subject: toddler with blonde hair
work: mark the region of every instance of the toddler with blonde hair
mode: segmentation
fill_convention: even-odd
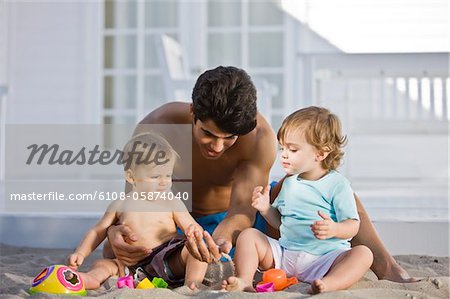
[[[148,132],[139,134],[130,139],[123,149],[123,161],[126,181],[132,186],[131,192],[124,198],[111,203],[101,219],[90,229],[74,252],[67,257],[67,264],[75,269],[82,265],[86,257],[94,251],[104,240],[107,236],[107,231],[110,226],[120,224],[127,225],[135,234],[138,241],[126,240],[131,244],[152,248],[148,256],[134,265],[127,267],[133,275],[140,268],[149,278],[158,277],[162,278],[172,287],[184,284],[193,289],[198,288],[202,283],[208,264],[197,260],[189,253],[185,244],[187,238],[193,239],[195,233],[203,233],[203,229],[193,218],[188,211],[184,203],[179,198],[170,198],[173,171],[178,155],[164,138],[155,133]],[[87,289],[96,289],[107,279],[112,276],[123,276],[125,272],[124,263],[118,259],[100,259],[95,261],[89,271],[80,273]],[[178,226],[186,236],[179,235],[177,231]]]
[[[223,282],[222,288],[230,291],[235,290],[254,291],[252,281],[257,268],[264,270],[272,268],[281,268],[290,276],[295,276],[300,280],[311,284],[310,293],[317,293],[345,289],[359,280],[372,264],[373,256],[369,248],[361,245],[350,248],[350,239],[357,234],[359,227],[359,219],[353,194],[349,181],[336,170],[343,156],[342,148],[346,142],[346,137],[341,134],[341,124],[338,117],[325,108],[315,107],[307,107],[291,114],[284,121],[277,135],[280,145],[280,159],[287,176],[283,182],[280,192],[274,202],[270,204],[269,187],[258,186],[253,191],[252,206],[258,210],[270,225],[280,231],[281,238],[277,241],[252,228],[244,230],[238,237],[235,256],[236,276],[230,277]]]

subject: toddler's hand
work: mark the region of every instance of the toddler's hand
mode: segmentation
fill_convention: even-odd
[[[230,252],[232,248],[232,243],[229,241],[225,239],[217,239],[215,241],[219,249],[219,252],[228,255]]]
[[[263,213],[267,212],[270,208],[271,207],[270,202],[270,198],[269,194],[270,186],[268,185],[264,188],[260,186],[255,187],[253,192],[251,205],[260,212]]]
[[[81,253],[75,252],[68,256],[68,260],[67,262],[69,266],[75,269],[76,269],[80,266],[81,266],[83,262],[85,257]]]
[[[315,221],[311,226],[311,229],[315,237],[320,240],[328,239],[333,237],[336,236],[337,223],[332,220],[329,216],[325,214],[320,211],[318,211],[319,216],[324,220]]]

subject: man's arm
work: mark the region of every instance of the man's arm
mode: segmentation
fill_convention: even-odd
[[[261,214],[272,228],[274,228],[278,230],[281,225],[281,217],[280,213],[277,208],[271,207],[265,213],[261,212]]]
[[[360,224],[359,231],[351,241],[352,247],[359,245],[365,245],[373,252],[374,260],[371,269],[379,279],[384,279],[396,282],[415,282],[419,279],[410,276],[394,259],[390,254],[384,245],[361,201],[355,192],[354,196],[360,220]]]
[[[286,176],[279,180],[273,187],[270,192],[270,203],[273,203],[281,190],[282,185],[284,181],[290,175],[286,175]]]
[[[218,225],[213,234],[213,238],[220,247],[221,245],[221,250],[227,252],[231,249],[231,244],[235,244],[238,236],[241,231],[252,226],[255,220],[256,210],[251,206],[252,192],[256,186],[263,186],[267,185],[270,170],[276,158],[276,140],[274,132],[269,128],[263,128],[263,132],[260,132],[261,136],[254,136],[256,139],[255,144],[248,145],[253,150],[250,159],[240,162],[234,174],[229,208],[228,213],[224,220]]]
[[[282,185],[285,179],[291,175],[287,175],[284,177],[271,189],[270,194],[270,203],[273,203],[281,190]],[[267,235],[270,237],[278,240],[280,237],[280,233],[279,229],[275,229],[274,227],[270,226],[268,227],[267,228]]]
[[[233,182],[230,203],[227,215],[221,223],[216,228],[212,236],[216,243],[221,247],[221,251],[228,252],[236,241],[238,236],[241,231],[252,226],[255,220],[256,211],[251,205],[251,195],[254,186],[261,185],[262,181],[264,185],[267,181],[267,177],[264,178],[262,174],[263,170],[257,171],[260,169],[246,161],[240,165],[236,170],[236,174]]]
[[[146,257],[152,252],[152,248],[147,248],[143,246],[129,244],[124,240],[129,240],[133,242],[138,241],[132,230],[126,225],[113,225],[109,227],[107,232],[108,238],[105,243],[103,250],[103,257],[112,259],[117,258],[126,266],[134,265],[135,264]]]

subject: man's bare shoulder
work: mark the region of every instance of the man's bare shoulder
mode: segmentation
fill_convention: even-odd
[[[270,125],[264,117],[260,114],[258,114],[257,123],[258,123],[256,127],[253,131],[246,135],[241,137],[239,147],[245,151],[247,157],[251,160],[263,158],[264,159],[273,160],[276,155],[276,151],[277,141],[275,133]]]
[[[139,124],[190,124],[192,120],[191,121],[190,108],[190,104],[182,102],[171,102],[161,106],[157,108],[151,112],[141,120]]]
[[[258,124],[256,132],[257,136],[256,141],[261,143],[271,144],[271,145],[275,144],[275,148],[276,146],[277,140],[276,135],[272,127],[271,126],[264,117],[260,114],[258,114]]]

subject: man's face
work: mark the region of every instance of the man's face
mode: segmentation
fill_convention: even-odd
[[[194,138],[198,145],[201,153],[204,158],[209,159],[217,159],[229,148],[236,142],[238,136],[227,133],[220,130],[215,124],[212,120],[200,121],[202,120],[197,120],[193,125],[193,134]]]

